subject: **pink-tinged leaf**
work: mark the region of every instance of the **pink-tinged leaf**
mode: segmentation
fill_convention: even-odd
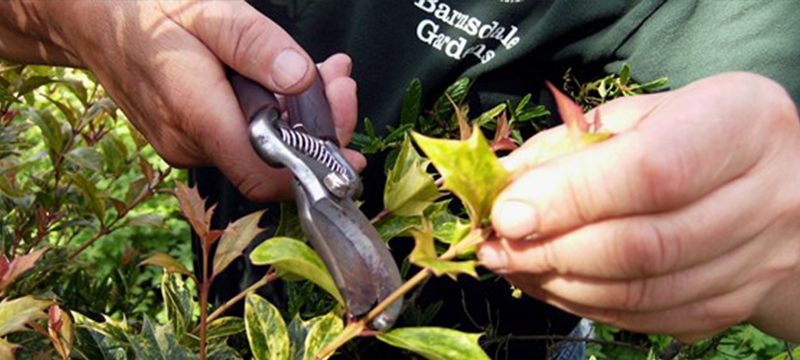
[[[511,151],[515,150],[520,147],[516,143],[513,139],[505,138],[507,139],[502,139],[493,143],[491,149],[496,152],[501,151]]]
[[[194,230],[202,239],[206,239],[209,231],[209,227],[210,219],[213,214],[215,205],[206,211],[205,206],[205,200],[200,196],[196,187],[190,188],[178,182],[175,193],[179,201],[181,210],[185,218],[187,219]]]
[[[497,125],[494,138],[491,144],[492,151],[511,151],[516,150],[519,146],[513,138],[511,138],[512,133],[512,129],[507,119],[506,112],[504,112],[497,118]]]
[[[4,273],[4,276],[0,277],[0,290],[4,289],[10,285],[22,274],[32,268],[35,264],[48,249],[40,249],[29,254],[18,256],[9,264],[7,264],[7,269]],[[2,258],[7,262],[4,257]]]
[[[562,92],[549,82],[546,82],[547,85],[555,98],[559,113],[563,121],[567,126],[571,133],[586,133],[590,131],[588,122],[586,120],[584,114],[583,109]]]
[[[9,262],[5,255],[4,254],[0,254],[0,284],[3,280],[3,279],[9,268]],[[0,287],[1,291],[2,287]]]
[[[74,330],[73,321],[69,313],[64,311],[57,305],[50,306],[48,313],[48,332],[52,341],[54,346],[63,359],[69,359],[75,337]]]
[[[164,268],[167,272],[185,274],[183,275],[192,276],[192,273],[178,260],[171,256],[167,254],[161,253],[156,253],[143,261],[138,265],[151,265],[158,266]]]
[[[142,156],[140,156],[139,161],[139,165],[140,169],[150,185],[154,185],[155,173],[152,165]]]
[[[446,97],[453,107],[459,124],[459,131],[461,140],[465,140],[470,138],[472,131],[472,129],[468,123],[466,115],[461,107],[457,105],[449,95],[445,94]]]
[[[211,230],[207,235],[205,240],[206,248],[209,249],[219,238],[223,236],[224,232],[225,231],[219,230]]]
[[[124,214],[126,208],[126,204],[120,200],[113,198],[109,198],[109,200],[112,205],[117,212],[117,213],[121,215]]]
[[[224,232],[217,248],[213,263],[213,269],[214,275],[221,273],[226,267],[238,257],[242,255],[244,251],[254,238],[258,234],[264,230],[258,226],[259,221],[265,212],[265,209],[248,215],[229,225]]]
[[[497,119],[497,124],[494,138],[492,142],[493,145],[505,139],[510,139],[512,130],[507,119],[506,113],[504,111]]]

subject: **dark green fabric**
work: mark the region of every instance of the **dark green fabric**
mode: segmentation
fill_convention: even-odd
[[[779,81],[790,91],[796,100],[800,98],[799,70],[794,64],[800,57],[800,2],[791,0],[742,0],[544,1],[536,0],[506,1],[494,0],[436,2],[437,7],[446,4],[460,12],[477,17],[487,23],[495,20],[505,27],[516,26],[519,44],[507,50],[500,42],[472,37],[421,9],[433,1],[301,1],[268,3],[261,0],[253,0],[254,4],[286,28],[316,59],[321,60],[337,52],[346,52],[354,58],[354,77],[359,83],[360,114],[384,125],[397,119],[404,89],[413,78],[421,78],[426,94],[432,98],[460,76],[478,77],[479,81],[475,89],[487,107],[507,98],[540,91],[543,75],[557,82],[567,67],[612,71],[618,71],[624,61],[630,63],[638,80],[645,81],[667,76],[673,88],[710,75],[726,71],[742,70],[760,73]],[[454,38],[463,37],[468,40],[467,47],[483,44],[496,52],[495,58],[482,65],[473,55],[457,61],[419,40],[416,34],[417,26],[427,19],[439,26],[439,32]]]
[[[542,89],[545,79],[558,83],[568,67],[589,78],[617,71],[627,62],[632,65],[635,79],[644,82],[667,76],[672,88],[724,71],[742,70],[760,73],[779,81],[788,89],[796,101],[800,100],[800,74],[796,63],[800,60],[800,0],[670,0],[596,0],[574,1],[506,0],[436,1],[437,8],[443,4],[488,23],[495,21],[506,28],[504,35],[515,25],[516,33],[504,41],[479,39],[423,10],[433,1],[391,0],[357,1],[283,1],[251,0],[252,4],[283,27],[319,62],[338,52],[348,53],[354,60],[353,76],[359,84],[359,118],[369,117],[376,123],[379,131],[396,122],[406,87],[414,77],[422,80],[424,94],[429,105],[450,83],[463,76],[477,77],[470,103],[473,113],[511,98],[534,93],[534,102],[549,103],[552,98]],[[423,304],[434,304],[442,298],[445,302],[434,324],[454,326],[466,331],[494,331],[498,334],[567,334],[576,319],[531,299],[517,300],[510,297],[508,286],[502,281],[463,280],[457,285],[448,279],[433,279],[418,301]],[[203,195],[226,205],[218,208],[214,223],[221,226],[253,209],[218,172],[208,169],[195,173]],[[462,36],[469,47],[482,44],[495,52],[495,57],[484,64],[472,54],[457,60],[423,42],[416,34],[422,22],[439,26],[438,32],[458,41]],[[383,179],[381,159],[373,156],[365,173],[365,211],[373,214],[380,209]],[[491,347],[502,359],[543,359],[547,343],[540,341],[515,341],[507,348],[501,343]],[[253,270],[243,262],[229,272],[227,281],[216,289],[220,297],[236,294],[241,273]],[[365,348],[363,358],[402,358],[372,343]],[[393,243],[394,251],[401,254],[410,250],[410,244]],[[517,45],[509,46],[514,36],[519,37]]]

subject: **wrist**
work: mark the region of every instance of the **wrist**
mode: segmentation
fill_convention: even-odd
[[[22,63],[31,63],[79,67],[82,65],[77,55],[69,45],[64,35],[61,18],[68,16],[69,9],[84,1],[59,1],[37,0],[30,1],[14,0],[0,1],[0,33],[4,41],[0,42],[0,57]]]
[[[747,321],[766,333],[785,340],[795,342],[800,340],[800,304],[798,304],[797,299],[800,295],[800,287],[796,285],[800,279],[800,271],[795,270],[791,275],[787,276],[773,288],[771,292],[766,295],[756,307],[752,315]]]

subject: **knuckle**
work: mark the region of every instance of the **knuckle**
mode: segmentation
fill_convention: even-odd
[[[559,254],[553,242],[547,242],[542,246],[542,250],[544,259],[545,267],[554,271],[558,274],[565,275],[569,275],[570,273],[569,269],[563,259]]]
[[[576,172],[571,174],[565,179],[567,191],[570,211],[578,223],[582,224],[591,223],[594,219],[594,214],[596,210],[596,202],[592,195],[590,181],[583,172]]]
[[[642,308],[649,296],[650,292],[650,282],[647,280],[642,280],[636,281],[629,282],[624,285],[624,289],[622,303],[623,310],[630,311],[636,311]]]
[[[276,199],[280,194],[273,182],[267,181],[256,172],[246,172],[233,183],[242,195],[249,199],[257,201],[271,201]]]
[[[667,207],[679,197],[685,190],[691,179],[692,170],[691,166],[693,162],[689,158],[690,149],[668,149],[650,147],[646,146],[639,154],[638,163],[639,174],[641,181],[641,187],[630,187],[629,190],[637,192],[632,194],[632,198],[637,199],[646,208],[654,208],[659,209]]]
[[[661,275],[671,268],[674,256],[670,256],[668,240],[666,235],[654,221],[636,221],[620,226],[619,235],[622,239],[618,262],[621,267],[631,276],[638,277],[644,277]]]
[[[257,17],[249,16],[238,16],[231,19],[229,31],[230,39],[234,39],[234,45],[231,51],[231,65],[238,69],[242,69],[249,68],[254,61],[259,61],[258,55],[257,51],[262,51],[263,46],[254,46],[254,44],[261,42],[269,33],[264,25],[263,20]]]

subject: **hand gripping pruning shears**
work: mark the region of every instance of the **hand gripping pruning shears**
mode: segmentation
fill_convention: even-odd
[[[260,85],[238,74],[230,72],[228,77],[249,125],[250,141],[261,158],[272,167],[287,167],[294,175],[293,185],[301,225],[312,246],[322,258],[345,302],[349,316],[354,320],[362,317],[399,287],[402,281],[396,262],[377,231],[353,202],[361,190],[361,180],[351,165],[341,153],[330,108],[319,73],[310,88],[302,94],[286,97],[288,123],[282,120],[278,102],[274,95]],[[385,330],[396,321],[402,306],[400,298],[369,324],[377,330]]]

